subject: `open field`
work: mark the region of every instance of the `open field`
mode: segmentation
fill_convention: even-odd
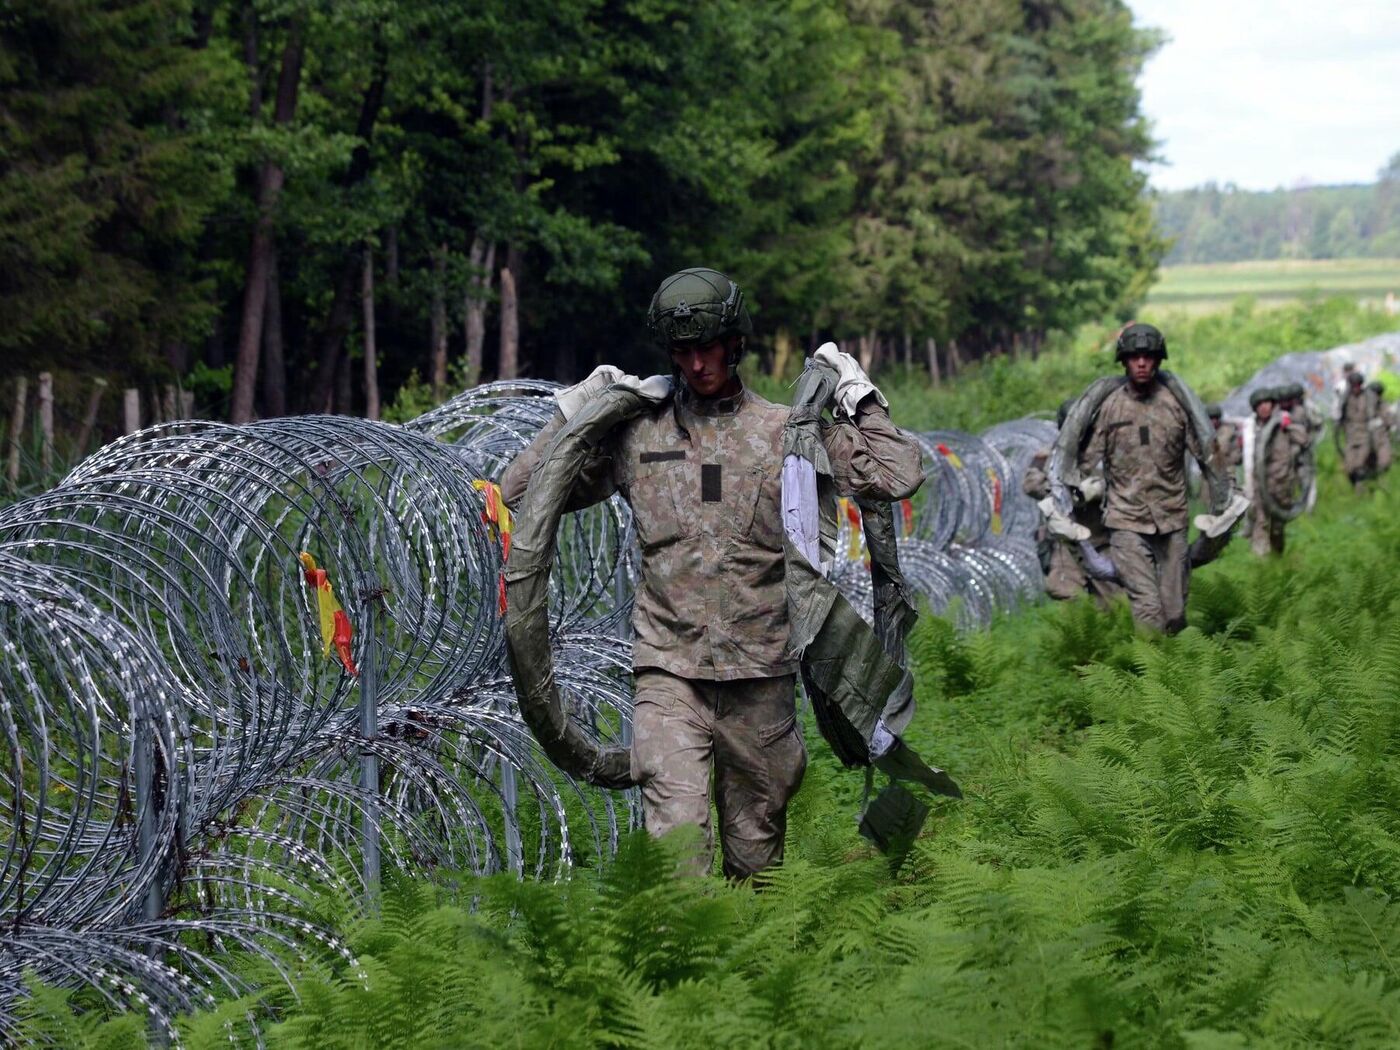
[[[1280,260],[1172,266],[1162,268],[1160,278],[1149,295],[1148,306],[1178,309],[1197,314],[1225,308],[1239,296],[1253,296],[1262,304],[1275,305],[1311,295],[1347,295],[1368,303],[1381,304],[1389,291],[1400,297],[1400,259],[1344,259],[1336,260]]]

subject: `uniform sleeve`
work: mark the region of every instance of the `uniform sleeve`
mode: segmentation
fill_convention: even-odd
[[[1093,422],[1087,439],[1084,443],[1078,461],[1078,468],[1081,475],[1087,477],[1098,472],[1100,462],[1105,464],[1105,480],[1107,476],[1106,462],[1107,448],[1107,429],[1104,425],[1101,408],[1099,416]]]
[[[885,409],[871,398],[858,407],[855,423],[842,419],[822,427],[823,440],[830,460],[837,489],[841,495],[888,501],[906,499],[919,489],[925,478],[922,466],[922,450],[914,438],[894,425]]]
[[[1202,447],[1195,427],[1190,416],[1183,407],[1181,413],[1181,419],[1184,430],[1185,442],[1188,450],[1198,463],[1205,464],[1208,460],[1210,449]]]
[[[502,473],[499,482],[503,497],[510,510],[516,511],[526,492],[530,478],[556,436],[563,428],[566,422],[561,412],[556,410],[553,416],[530,443],[510,462]],[[612,468],[613,462],[610,443],[589,455],[565,505],[565,512],[578,510],[603,501],[617,490]]]

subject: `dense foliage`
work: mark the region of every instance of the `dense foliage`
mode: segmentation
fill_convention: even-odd
[[[1374,185],[1305,187],[1260,192],[1210,184],[1199,188],[1157,193],[1154,212],[1162,234],[1172,243],[1164,261],[1168,264],[1283,259],[1400,258],[1400,156],[1398,152],[1380,173]]]
[[[940,620],[923,620],[912,639],[919,684],[918,746],[958,771],[969,797],[945,804],[898,871],[870,853],[853,828],[860,783],[819,746],[793,814],[789,863],[761,893],[674,875],[667,847],[634,835],[612,865],[556,885],[493,878],[465,886],[397,885],[386,896],[382,918],[346,925],[362,969],[328,968],[296,977],[297,1000],[276,991],[285,1019],[269,1032],[271,1046],[937,1046],[1392,1047],[1400,1030],[1400,799],[1400,643],[1400,579],[1375,569],[1400,557],[1400,495],[1353,498],[1330,464],[1319,515],[1294,523],[1287,557],[1260,562],[1238,541],[1221,562],[1195,575],[1188,631],[1173,639],[1136,635],[1124,607],[1105,616],[1087,602],[1041,607],[965,637]],[[73,1017],[61,994],[47,989],[33,1000],[29,1034],[73,1046],[140,1046],[139,1021]],[[229,1045],[223,1021],[242,1024],[246,1003],[231,1003],[189,1025],[190,1046]]]
[[[300,410],[365,411],[377,387],[385,404],[413,371],[440,394],[455,358],[463,376],[576,376],[602,356],[638,368],[648,357],[640,319],[659,275],[684,265],[718,265],[745,282],[769,356],[824,334],[853,341],[869,360],[898,353],[925,363],[933,345],[946,367],[1123,309],[1143,294],[1161,251],[1135,163],[1150,150],[1135,79],[1155,38],[1134,26],[1123,0],[913,2],[602,0],[351,0],[58,0],[16,0],[0,17],[0,305],[0,378],[52,366],[103,373],[142,388],[177,380],[199,393],[201,410],[238,418]],[[365,369],[366,329],[376,332],[376,370]]]

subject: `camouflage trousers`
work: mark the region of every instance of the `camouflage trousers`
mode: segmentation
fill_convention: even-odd
[[[1074,545],[1065,540],[1056,540],[1051,550],[1045,584],[1047,595],[1056,600],[1069,600],[1085,593],[1093,594],[1102,604],[1107,604],[1118,594],[1122,593],[1121,588],[1115,581],[1098,579],[1090,576],[1085,569]]]
[[[1285,547],[1285,522],[1273,518],[1256,506],[1250,513],[1248,533],[1253,553],[1261,557],[1271,554],[1282,554]]]
[[[686,679],[651,669],[637,671],[631,769],[640,786],[646,829],[658,836],[680,826],[698,827],[703,834],[703,853],[696,866],[708,871],[713,847],[710,804],[712,770],[725,876],[745,879],[783,860],[787,805],[800,784],[808,761],[795,706],[795,675],[719,682]]]
[[[1185,529],[1163,533],[1143,534],[1116,528],[1111,534],[1110,553],[1130,602],[1134,619],[1138,622],[1172,634],[1185,627],[1185,609],[1189,580],[1188,548]]]

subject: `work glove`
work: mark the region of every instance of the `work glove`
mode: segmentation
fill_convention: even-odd
[[[1370,419],[1367,423],[1368,429],[1381,429],[1384,425],[1384,420],[1378,417]]]
[[[873,393],[880,405],[888,409],[888,402],[856,360],[848,354],[839,350],[834,342],[826,342],[814,354],[812,359],[837,371],[838,381],[832,398],[845,416],[854,421],[858,404],[867,396]]]
[[[1250,507],[1250,499],[1237,489],[1232,494],[1230,502],[1220,515],[1198,515],[1194,520],[1196,527],[1209,538],[1216,538],[1231,529]]]
[[[560,411],[566,421],[572,418],[586,404],[624,376],[620,368],[610,365],[601,365],[594,369],[592,373],[582,381],[555,394],[555,400]]]
[[[610,385],[634,392],[651,403],[658,404],[670,396],[672,388],[671,379],[663,375],[655,375],[642,379],[634,375],[622,375]]]
[[[1082,480],[1077,487],[1078,491],[1083,502],[1088,503],[1096,502],[1103,497],[1105,490],[1105,483],[1103,478],[1097,475],[1090,475]]]
[[[1092,534],[1088,528],[1074,522],[1057,507],[1053,498],[1048,496],[1037,503],[1045,517],[1047,531],[1054,535],[1075,542],[1086,540]]]

